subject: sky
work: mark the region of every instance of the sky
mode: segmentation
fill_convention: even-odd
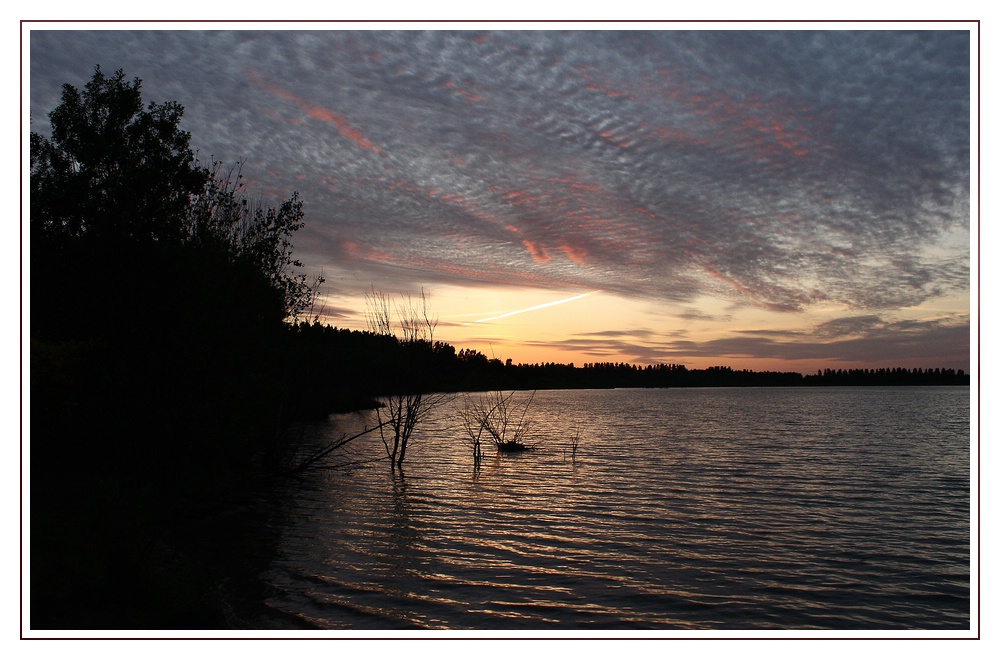
[[[297,190],[304,203],[306,227],[294,236],[295,253],[309,273],[325,276],[317,309],[323,323],[365,330],[366,295],[376,290],[404,302],[425,294],[439,340],[517,363],[622,362],[812,372],[823,368],[948,367],[970,371],[973,206],[970,141],[977,139],[970,57],[979,47],[968,23],[905,31],[819,23],[775,31],[713,24],[703,31],[654,22],[632,31],[572,23],[566,31],[529,23],[512,29],[346,30],[313,23],[309,29],[191,29],[187,24],[145,24],[141,30],[95,29],[85,22],[68,31],[34,25],[27,38],[31,130],[44,133],[64,82],[82,88],[96,66],[142,79],[144,101],[177,101],[186,108],[182,124],[203,161],[242,162],[249,189],[274,206]]]

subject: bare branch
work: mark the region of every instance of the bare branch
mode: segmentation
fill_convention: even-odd
[[[463,422],[470,439],[470,443],[477,458],[481,453],[481,440],[484,432],[499,451],[519,451],[531,448],[524,442],[530,432],[531,420],[527,418],[527,413],[534,396],[534,391],[524,403],[512,404],[515,392],[504,393],[498,390],[487,394],[481,394],[476,400],[467,394],[463,414]]]
[[[409,296],[403,302],[393,305],[387,296],[373,287],[370,295],[366,294],[366,314],[369,327],[376,334],[394,337],[400,345],[418,352],[400,351],[395,384],[397,391],[384,397],[385,406],[376,411],[380,426],[380,436],[388,459],[393,470],[401,466],[405,458],[412,434],[418,423],[426,414],[449,399],[451,395],[441,394],[429,394],[424,391],[424,374],[420,373],[418,364],[408,361],[419,356],[423,341],[432,346],[436,320],[431,320],[427,309],[427,295],[422,289],[419,307]],[[395,335],[394,329],[398,327],[399,336]]]
[[[314,465],[321,459],[338,449],[346,445],[350,442],[376,430],[381,430],[382,424],[369,428],[366,426],[364,430],[349,437],[343,434],[340,438],[301,462],[293,468],[285,472],[286,476],[290,476],[301,472]]]

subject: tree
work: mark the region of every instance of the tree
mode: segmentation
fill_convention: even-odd
[[[304,265],[292,256],[291,235],[303,227],[304,212],[297,191],[276,209],[266,207],[260,199],[249,196],[243,182],[242,163],[238,163],[225,172],[221,161],[215,161],[212,166],[207,185],[192,202],[186,220],[186,236],[193,244],[225,252],[233,261],[259,277],[281,298],[283,316],[294,324],[313,305],[318,287],[325,281],[321,275],[310,284],[306,275],[292,271]]]
[[[433,353],[433,334],[437,323],[428,316],[426,295],[422,290],[419,307],[409,297],[405,303],[393,306],[387,296],[373,289],[371,295],[366,295],[368,325],[374,334],[395,337],[398,350],[392,365],[396,375],[394,391],[385,393],[385,408],[376,408],[381,437],[392,471],[402,467],[412,434],[418,423],[431,411],[449,400],[449,395],[442,393],[429,393],[425,391],[422,358]]]
[[[236,177],[226,176],[218,162],[209,170],[199,164],[179,123],[184,109],[175,102],[143,105],[140,80],[128,81],[121,70],[107,78],[98,67],[82,91],[65,84],[60,105],[50,113],[51,133],[31,135],[31,434],[32,601],[43,628],[163,628],[161,619],[134,611],[116,585],[151,589],[144,601],[159,602],[161,578],[153,548],[187,532],[195,536],[198,515],[207,515],[279,451],[292,381],[289,318],[295,318],[311,304],[312,292],[291,256],[290,236],[302,226],[302,204],[296,195],[272,209],[248,197]],[[185,601],[174,609],[184,613],[193,603]],[[73,586],[58,578],[74,574]]]
[[[295,320],[312,306],[321,277],[309,283],[305,274],[293,272],[303,264],[291,257],[291,235],[303,227],[304,212],[297,192],[274,209],[249,196],[243,186],[241,164],[225,172],[221,162],[213,162],[210,170],[200,164],[190,146],[190,134],[179,129],[184,107],[175,102],[142,104],[140,79],[127,80],[122,70],[107,78],[98,66],[83,90],[64,84],[60,105],[50,113],[50,137],[31,133],[31,196],[32,274],[36,291],[62,291],[67,302],[62,308],[78,327],[106,333],[109,325],[132,319],[132,325],[157,322],[176,313],[176,309],[160,309],[145,303],[162,291],[179,293],[164,298],[166,305],[182,304],[190,313],[215,314],[221,300],[233,301],[232,313],[267,323]]]
[[[209,177],[208,171],[197,166],[190,144],[190,134],[178,128],[184,110],[177,102],[151,103],[143,110],[140,80],[127,81],[122,70],[107,78],[98,65],[92,78],[81,91],[69,84],[64,84],[60,105],[48,115],[51,122],[51,137],[31,133],[31,223],[45,237],[94,235],[159,240],[181,240],[191,196],[201,192]]]

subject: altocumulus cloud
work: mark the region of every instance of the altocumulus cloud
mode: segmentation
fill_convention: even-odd
[[[739,304],[792,312],[825,303],[857,310],[854,322],[872,333],[876,311],[917,304],[930,297],[968,289],[970,34],[959,31],[646,31],[642,32],[450,31],[40,31],[31,36],[31,103],[35,130],[47,130],[41,118],[57,104],[61,83],[84,84],[96,63],[143,79],[146,100],[177,100],[186,107],[185,124],[203,158],[248,159],[247,172],[261,193],[283,197],[298,189],[307,203],[308,227],[296,240],[299,255],[314,269],[354,271],[360,283],[396,278],[429,283],[493,284],[603,291],[682,303],[707,294]]]

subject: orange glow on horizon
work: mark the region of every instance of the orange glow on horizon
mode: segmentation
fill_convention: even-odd
[[[719,366],[740,370],[813,373],[822,369],[883,368],[962,368],[969,372],[969,362],[942,354],[903,360],[888,355],[875,358],[834,359],[844,338],[829,338],[830,348],[825,350],[823,338],[809,334],[808,328],[849,313],[840,307],[817,307],[810,310],[808,322],[801,315],[740,306],[703,296],[685,303],[663,303],[596,290],[587,292],[555,291],[514,286],[472,287],[440,285],[427,289],[429,314],[438,321],[434,339],[454,346],[456,350],[469,349],[503,361],[510,359],[513,364],[547,364],[625,363],[634,365],[679,364],[693,370]],[[363,295],[324,300],[331,308],[343,311],[329,323],[356,330],[366,330]],[[941,317],[941,311],[930,307],[911,312],[913,320]]]

